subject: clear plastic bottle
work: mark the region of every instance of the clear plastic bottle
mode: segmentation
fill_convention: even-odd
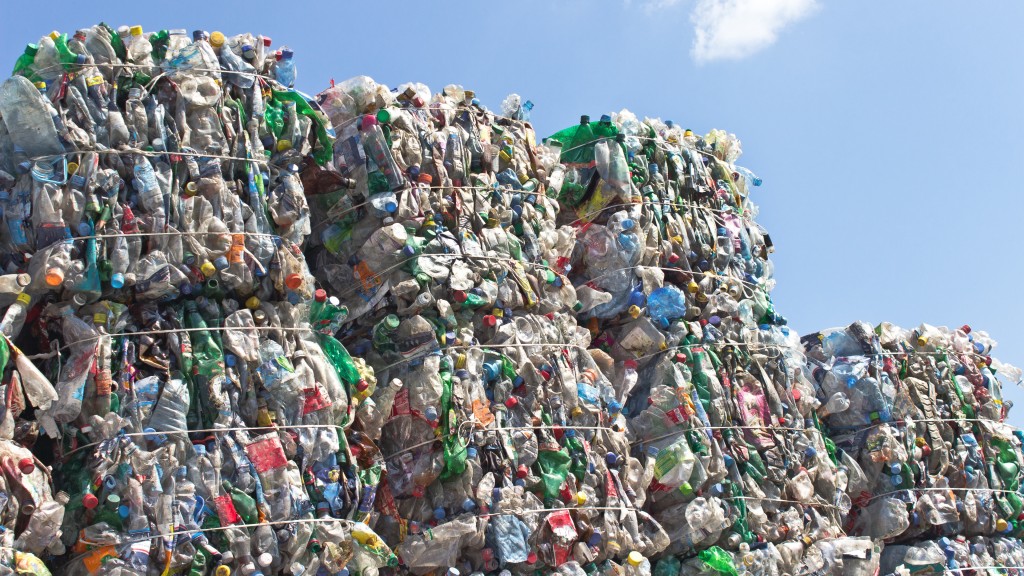
[[[60,141],[54,119],[56,112],[51,105],[28,79],[22,76],[10,77],[0,85],[0,114],[15,147],[21,150],[27,158],[51,157],[63,154],[64,148]]]
[[[293,51],[286,47],[278,51],[277,59],[273,66],[273,71],[275,79],[282,85],[290,88],[294,86],[295,81],[297,77],[297,71],[293,59]]]

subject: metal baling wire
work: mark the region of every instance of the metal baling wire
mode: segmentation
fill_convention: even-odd
[[[35,156],[25,160],[32,161],[66,157],[83,154],[105,154],[128,155],[137,155],[151,157],[174,156],[181,156],[201,158],[214,158],[218,159],[263,164],[270,164],[269,158],[259,159],[255,157],[246,158],[233,156],[198,152],[179,151],[175,152],[165,151],[149,151],[135,148],[113,149],[107,149],[98,150],[77,150],[55,154]]]
[[[144,64],[122,63],[70,63],[66,64],[62,63],[55,64],[39,70],[35,70],[36,73],[48,71],[57,68],[63,68],[67,66],[72,66],[82,69],[86,69],[90,67],[103,68],[115,68],[138,69],[145,68],[158,70],[164,75],[170,72],[180,73],[197,72],[215,72],[224,75],[231,75],[246,76],[263,79],[277,83],[276,79],[270,76],[262,75],[254,72],[234,71],[221,68],[216,69],[192,67],[184,68],[169,68],[156,63],[148,65]]]

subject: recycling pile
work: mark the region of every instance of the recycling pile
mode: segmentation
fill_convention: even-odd
[[[512,95],[499,117],[480,106],[471,91],[453,85],[434,95],[416,83],[389,89],[364,76],[334,86],[317,97],[337,132],[333,174],[308,174],[323,190],[307,186],[315,229],[308,254],[319,279],[351,312],[338,338],[369,363],[382,387],[357,410],[356,428],[366,431],[384,453],[386,473],[377,486],[378,516],[372,525],[413,574],[435,570],[610,573],[615,564],[632,573],[673,574],[712,568],[760,573],[797,568],[812,548],[818,556],[872,550],[870,539],[838,539],[850,501],[837,487],[837,467],[814,420],[815,390],[803,373],[803,347],[771,306],[770,241],[751,219],[756,211],[747,194],[757,178],[732,164],[739,153],[738,140],[718,131],[701,140],[667,122],[639,120],[628,111],[569,128],[539,144],[526,118],[531,105]],[[869,574],[877,565],[877,555],[847,562]]]
[[[0,573],[224,576],[445,574],[706,575],[910,574],[996,565],[1023,566],[1020,434],[1006,425],[998,377],[1020,381],[1020,372],[987,356],[993,343],[984,333],[857,324],[800,340],[773,307],[772,241],[754,220],[756,175],[736,165],[741,152],[737,137],[717,130],[700,137],[668,121],[638,118],[626,110],[538,139],[528,119],[533,103],[511,94],[495,114],[462,86],[384,85],[362,76],[334,85],[314,99],[295,91],[292,52],[261,36],[111,29],[103,24],[29,45],[0,90],[0,274],[2,401],[0,424]]]
[[[910,331],[885,322],[874,329],[865,323],[855,323],[846,328],[826,330],[805,337],[809,371],[817,384],[824,424],[836,447],[854,509],[847,521],[849,533],[889,542],[881,555],[883,572],[890,573],[900,567],[912,573],[984,566],[1024,566],[1024,554],[1019,539],[1024,531],[1024,506],[1020,491],[1023,462],[1021,455],[1022,432],[1004,423],[1009,404],[1002,401],[1001,381],[1020,382],[1021,371],[989,356],[995,343],[985,332],[976,332],[966,325],[956,330],[924,324]]]
[[[316,288],[301,250],[311,225],[298,168],[308,161],[330,159],[330,127],[302,95],[288,88],[296,73],[286,47],[274,52],[269,37],[174,31],[144,34],[139,27],[114,31],[100,24],[69,37],[56,33],[29,47],[16,75],[0,85],[3,251],[5,314],[3,318],[4,414],[3,555],[7,572],[46,574],[46,565],[59,574],[285,574],[325,565],[332,575],[348,562],[353,567],[387,564],[389,552],[353,546],[353,537],[369,539],[370,530],[352,522],[286,523],[316,517],[313,488],[339,519],[357,507],[350,449],[343,432],[360,394],[372,393],[374,380],[328,333],[345,315]]]

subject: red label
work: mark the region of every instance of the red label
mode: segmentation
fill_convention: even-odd
[[[239,522],[241,519],[231,499],[230,495],[224,494],[213,499],[213,506],[218,516],[221,525],[225,526]]]
[[[259,440],[247,445],[245,449],[248,456],[255,468],[260,473],[286,466],[288,461],[285,454],[279,438],[275,435],[265,439]]]
[[[393,404],[391,417],[407,415],[411,415],[411,408],[409,398],[409,393],[407,388],[402,388],[396,395]]]

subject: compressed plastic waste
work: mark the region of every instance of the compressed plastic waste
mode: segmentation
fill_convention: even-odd
[[[771,240],[752,220],[757,210],[748,196],[756,178],[733,167],[740,147],[733,137],[715,132],[704,140],[659,119],[641,121],[627,111],[560,132],[539,144],[520,107],[501,117],[480,105],[472,92],[453,84],[437,94],[416,83],[390,89],[365,76],[338,83],[317,98],[338,134],[332,167],[307,177],[311,208],[314,232],[308,253],[318,277],[351,311],[338,337],[394,386],[375,393],[368,435],[379,442],[387,468],[376,494],[386,502],[374,527],[412,574],[455,568],[463,572],[669,573],[709,570],[761,573],[796,570],[811,551],[836,565],[845,554],[862,554],[864,539],[842,539],[849,498],[835,486],[838,469],[814,414],[814,386],[804,373],[803,346],[771,305]],[[878,565],[876,552],[859,568],[868,574]]]
[[[53,32],[17,61],[16,74],[0,86],[0,207],[2,214],[0,357],[4,389],[0,441],[2,451],[3,573],[243,575],[369,573],[397,562],[395,555],[365,522],[381,455],[352,427],[358,403],[376,390],[372,372],[332,336],[347,311],[317,287],[301,250],[311,228],[300,167],[331,160],[333,131],[313,101],[289,88],[296,75],[290,52],[263,36],[165,30],[149,34],[136,26],[114,30],[102,24],[67,35]]]
[[[996,343],[989,335],[965,325],[957,329],[924,324],[909,330],[885,322],[874,327],[860,321],[845,328],[825,330],[805,337],[809,370],[817,387],[818,411],[835,447],[854,507],[847,521],[847,532],[889,542],[880,559],[886,573],[910,574],[928,570],[941,572],[996,565],[1020,567],[1020,538],[1024,532],[1024,503],[1021,492],[1021,445],[1024,433],[1004,422],[1012,402],[1003,400],[1002,387],[1020,382],[1021,371],[990,356]]]
[[[383,85],[363,75],[334,85],[312,99],[294,90],[294,55],[263,36],[100,26],[67,36],[56,32],[26,47],[0,91],[0,267],[0,364],[3,380],[0,572],[40,574],[283,575],[762,575],[959,573],[1022,565],[1021,433],[1007,426],[1000,380],[1020,382],[1021,372],[990,357],[993,340],[969,329],[853,325],[800,339],[773,307],[772,240],[758,224],[751,194],[762,180],[736,163],[742,150],[737,137],[717,129],[701,137],[673,123],[621,111],[538,138],[529,119],[533,103],[513,93],[493,113],[463,86]]]

